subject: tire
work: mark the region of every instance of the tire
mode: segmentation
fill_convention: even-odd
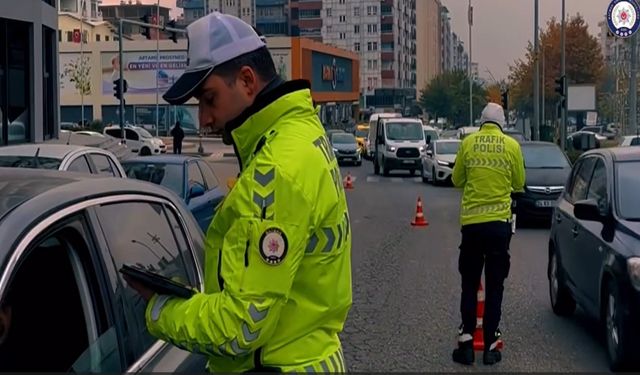
[[[559,316],[571,316],[575,311],[576,307],[576,303],[569,290],[564,284],[562,274],[561,265],[558,260],[555,250],[550,249],[549,254],[548,276],[549,284],[549,293],[551,305],[554,313]]]
[[[615,281],[609,281],[604,289],[603,308],[606,333],[606,342],[611,371],[624,371],[631,368],[632,350],[634,342],[631,340],[634,336],[633,325],[628,317],[622,312],[626,310],[619,289]]]
[[[147,147],[143,147],[140,151],[140,155],[143,156],[150,156],[151,154],[151,150]]]

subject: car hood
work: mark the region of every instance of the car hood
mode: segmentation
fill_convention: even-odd
[[[333,147],[336,149],[340,151],[352,151],[357,150],[357,144],[355,143],[351,144],[333,144]]]
[[[437,155],[436,158],[437,160],[445,162],[454,163],[456,159],[456,155],[454,154],[452,155],[447,154],[443,155]]]
[[[564,186],[570,173],[571,173],[571,169],[567,167],[562,169],[556,169],[530,168],[526,168],[526,185],[531,186]]]

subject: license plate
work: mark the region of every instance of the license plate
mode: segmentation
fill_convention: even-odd
[[[406,164],[414,164],[414,161],[412,160],[404,160],[403,163]]]
[[[540,201],[536,201],[536,206],[539,207],[553,207],[556,205],[556,201],[550,200],[538,200]]]

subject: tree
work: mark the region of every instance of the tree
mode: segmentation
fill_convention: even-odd
[[[82,59],[79,57],[75,60],[68,63],[63,67],[63,71],[61,75],[61,79],[66,76],[69,77],[69,81],[73,83],[75,88],[80,95],[91,95],[91,67],[89,57],[83,55]]]
[[[502,105],[502,89],[499,84],[495,83],[493,84],[488,86],[486,92],[487,90],[487,94],[486,98],[488,102],[496,103]]]
[[[453,71],[444,73],[436,77],[421,91],[420,104],[425,111],[435,118],[446,118],[455,125],[468,125],[469,119],[469,79],[465,72],[459,71]],[[473,103],[474,119],[478,116],[487,101],[485,88],[476,82],[473,83]]]
[[[587,24],[581,15],[577,14],[566,23],[566,66],[567,84],[593,84],[600,85],[604,77],[604,61],[598,39],[589,33]],[[555,116],[555,106],[559,99],[555,91],[555,80],[561,76],[561,24],[553,17],[540,35],[539,56],[542,68],[542,58],[544,54],[545,70],[541,88],[545,93],[545,112],[548,117]],[[510,68],[509,78],[511,85],[510,95],[511,107],[522,113],[533,114],[533,75],[536,56],[533,45],[529,41],[524,59],[518,59]]]

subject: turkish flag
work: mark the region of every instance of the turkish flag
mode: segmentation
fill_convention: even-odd
[[[81,34],[79,29],[74,29],[73,34],[73,42],[76,43],[81,43]]]

